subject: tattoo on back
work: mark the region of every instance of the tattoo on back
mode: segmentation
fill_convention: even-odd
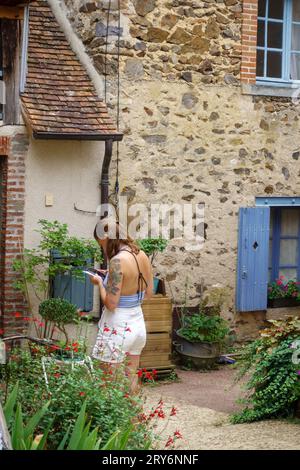
[[[121,282],[122,276],[121,263],[119,259],[117,258],[113,258],[110,263],[109,276],[107,286],[107,292],[108,294],[117,295],[121,288],[117,285]]]

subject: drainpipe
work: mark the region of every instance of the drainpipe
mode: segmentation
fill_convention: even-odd
[[[108,204],[109,196],[109,169],[112,157],[113,141],[114,140],[110,139],[105,141],[105,151],[101,174],[101,181],[100,185],[101,189],[101,204]],[[107,269],[107,260],[103,253],[104,260],[101,266],[102,269]],[[101,317],[103,305],[100,296],[100,307],[99,316]],[[102,215],[104,216],[108,215],[107,211]]]
[[[111,139],[105,141],[105,151],[101,175],[101,204],[106,204],[108,203],[109,195],[109,169],[112,156],[113,140]],[[106,213],[105,212],[104,216],[108,214]]]

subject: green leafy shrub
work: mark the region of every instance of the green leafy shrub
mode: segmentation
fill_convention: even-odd
[[[52,428],[52,422],[50,422],[47,430],[42,434],[38,434],[38,428],[42,419],[47,412],[50,404],[50,401],[45,404],[29,419],[27,424],[24,425],[21,404],[17,401],[19,388],[17,383],[8,397],[4,407],[4,415],[9,428],[13,450],[43,450],[49,446],[47,440]],[[58,447],[57,450],[100,450],[101,438],[99,438],[99,431],[98,427],[91,430],[91,421],[88,422],[86,412],[87,402],[84,401],[74,425],[69,427]],[[128,444],[134,429],[133,424],[125,430],[117,430],[108,440],[101,450],[126,450]],[[147,443],[144,444],[146,449]]]
[[[18,279],[14,284],[15,288],[22,291],[26,297],[30,309],[30,305],[29,286],[39,301],[43,301],[51,296],[51,284],[56,275],[61,274],[70,273],[75,277],[83,279],[82,266],[85,266],[88,259],[92,259],[95,262],[100,262],[102,258],[101,252],[96,241],[88,239],[79,238],[69,235],[67,224],[63,224],[57,221],[51,222],[43,219],[38,222],[40,227],[37,231],[40,236],[40,241],[38,246],[33,249],[25,249],[13,263],[14,270],[18,273]],[[54,259],[53,252],[59,252],[59,259]]]
[[[36,435],[37,429],[43,417],[47,412],[50,401],[45,404],[32,416],[30,418],[26,424],[24,424],[21,404],[17,400],[19,387],[17,382],[12,391],[8,397],[3,410],[7,424],[11,437],[11,441],[13,450],[41,450],[44,448],[46,440],[50,430],[50,426],[42,435]]]
[[[78,321],[79,317],[77,309],[75,305],[64,299],[56,298],[48,299],[42,302],[39,306],[39,313],[45,321],[45,332],[47,337],[47,330],[52,330],[53,326],[58,328],[64,334],[66,339],[66,343],[68,343],[68,336],[65,327],[65,325]]]
[[[224,340],[229,331],[227,323],[224,319],[219,316],[215,315],[211,316],[206,315],[200,312],[199,314],[185,315],[184,320],[183,327],[178,331],[183,337],[192,342],[220,342]]]
[[[5,399],[5,395],[11,392],[16,383],[19,382],[19,391],[18,398],[26,420],[31,418],[42,407],[45,402],[50,401],[47,413],[40,422],[37,432],[44,434],[50,425],[51,431],[47,439],[47,449],[57,449],[71,428],[73,429],[84,402],[86,402],[86,418],[92,429],[98,428],[98,437],[101,441],[101,446],[105,445],[114,433],[120,430],[127,430],[136,421],[134,428],[126,445],[128,449],[143,449],[146,441],[152,440],[150,433],[144,423],[139,423],[137,417],[142,413],[143,405],[141,398],[130,397],[129,381],[125,376],[124,371],[120,369],[118,373],[105,373],[101,370],[96,361],[94,369],[90,372],[86,367],[77,365],[73,368],[69,365],[60,365],[55,362],[47,366],[48,388],[45,381],[41,360],[30,356],[29,352],[22,350],[18,350],[12,353],[12,359],[5,367],[1,368],[0,381],[6,384],[6,391],[0,388],[0,398]]]
[[[236,423],[249,422],[270,418],[285,417],[291,415],[294,409],[295,402],[300,399],[300,382],[298,373],[299,365],[295,364],[293,360],[295,339],[300,339],[300,319],[290,318],[286,320],[271,321],[271,327],[263,331],[260,338],[252,342],[244,348],[243,354],[240,363],[240,369],[236,379],[239,380],[247,374],[251,375],[245,387],[248,392],[247,398],[243,400],[245,407],[241,412],[237,413],[232,416],[232,422]]]
[[[151,263],[152,265],[153,263],[155,258],[159,252],[163,252],[166,248],[168,243],[168,241],[162,238],[149,238],[145,239],[137,240],[137,242],[140,248],[150,257]]]

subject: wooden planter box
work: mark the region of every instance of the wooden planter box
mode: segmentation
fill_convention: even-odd
[[[300,306],[300,302],[297,299],[293,298],[283,298],[279,299],[268,299],[268,305],[267,303],[268,308],[276,308],[289,307],[293,307]]]
[[[172,334],[172,304],[170,298],[161,294],[157,294],[150,299],[144,300],[142,307],[146,324],[147,336],[147,342],[141,356],[140,365],[141,368],[154,369],[160,370],[167,369],[173,369],[174,367],[171,361],[172,343],[171,332]]]

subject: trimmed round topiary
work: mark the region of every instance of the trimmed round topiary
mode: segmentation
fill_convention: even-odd
[[[68,301],[64,299],[58,298],[54,298],[43,301],[39,306],[39,313],[43,319],[57,324],[66,324],[71,323],[78,319],[77,307]]]

